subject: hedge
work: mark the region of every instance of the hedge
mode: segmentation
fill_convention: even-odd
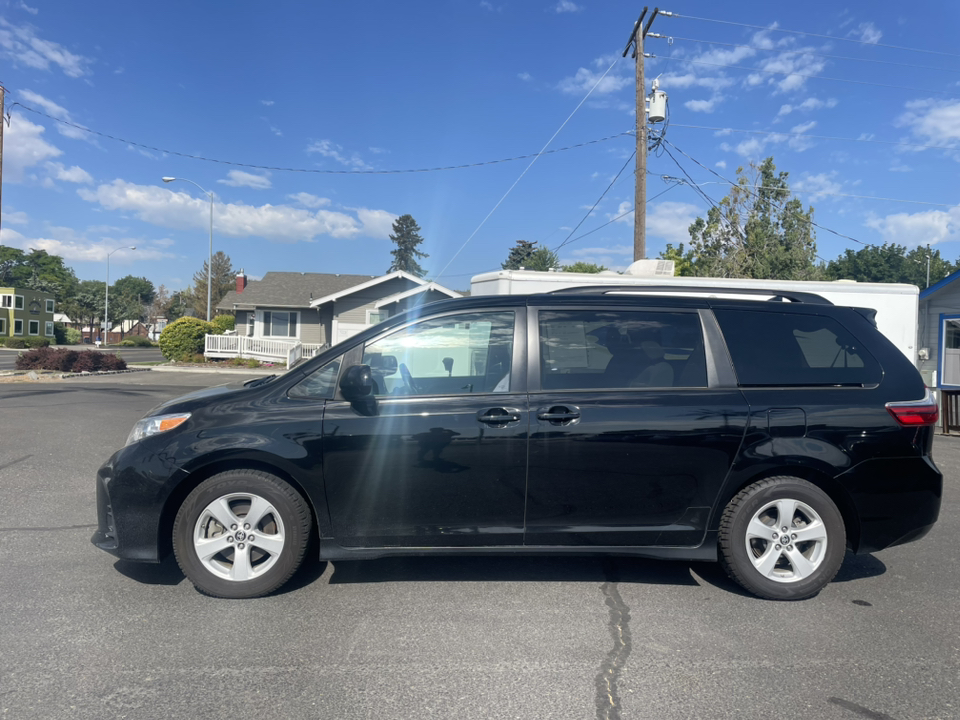
[[[162,353],[168,360],[182,360],[204,352],[205,346],[205,334],[221,334],[221,330],[212,324],[198,318],[188,317],[183,317],[167,325],[161,333],[158,343]]]
[[[3,342],[6,347],[16,349],[39,348],[50,346],[50,340],[45,338],[29,336],[27,337],[18,337],[0,338],[0,342]]]
[[[221,334],[226,331],[230,331],[235,330],[236,322],[234,315],[224,314],[214,316],[212,323],[219,329]]]
[[[112,354],[102,353],[94,350],[78,351],[62,348],[43,347],[32,349],[18,356],[15,366],[17,370],[48,370],[64,372],[94,372],[100,370],[123,370],[127,368],[126,362],[121,358]]]

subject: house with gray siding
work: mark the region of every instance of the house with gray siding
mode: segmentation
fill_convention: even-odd
[[[236,333],[250,337],[270,339],[295,339],[305,344],[332,345],[382,320],[421,304],[451,297],[460,297],[460,293],[401,271],[379,276],[297,272],[269,272],[259,281],[249,281],[242,270],[237,277],[236,289],[229,291],[216,307],[217,313],[233,313],[236,318]]]
[[[928,386],[949,390],[960,390],[960,270],[920,292],[919,302],[918,344],[920,351],[919,368]]]

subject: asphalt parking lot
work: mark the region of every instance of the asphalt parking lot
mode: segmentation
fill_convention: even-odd
[[[120,563],[88,543],[95,524],[94,475],[101,462],[122,445],[132,424],[157,403],[198,387],[246,379],[240,376],[142,372],[56,382],[0,384],[0,678],[0,718],[457,718],[622,718],[907,719],[960,717],[960,556],[948,540],[960,534],[960,438],[937,437],[934,456],[947,478],[940,523],[924,540],[869,556],[848,557],[836,581],[814,599],[798,603],[765,602],[745,595],[713,564],[579,558],[416,558],[311,564],[273,597],[247,601],[214,600],[196,592],[172,561],[153,566]]]

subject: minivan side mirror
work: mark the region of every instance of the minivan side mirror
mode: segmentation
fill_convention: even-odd
[[[340,389],[344,398],[351,401],[365,397],[370,395],[373,389],[374,382],[371,370],[368,365],[355,365],[346,369],[340,381]]]

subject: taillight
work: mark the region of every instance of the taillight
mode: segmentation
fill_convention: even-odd
[[[937,423],[939,416],[939,408],[932,391],[928,388],[925,396],[922,400],[903,402],[891,402],[886,404],[887,409],[900,425],[911,427],[933,425]]]

